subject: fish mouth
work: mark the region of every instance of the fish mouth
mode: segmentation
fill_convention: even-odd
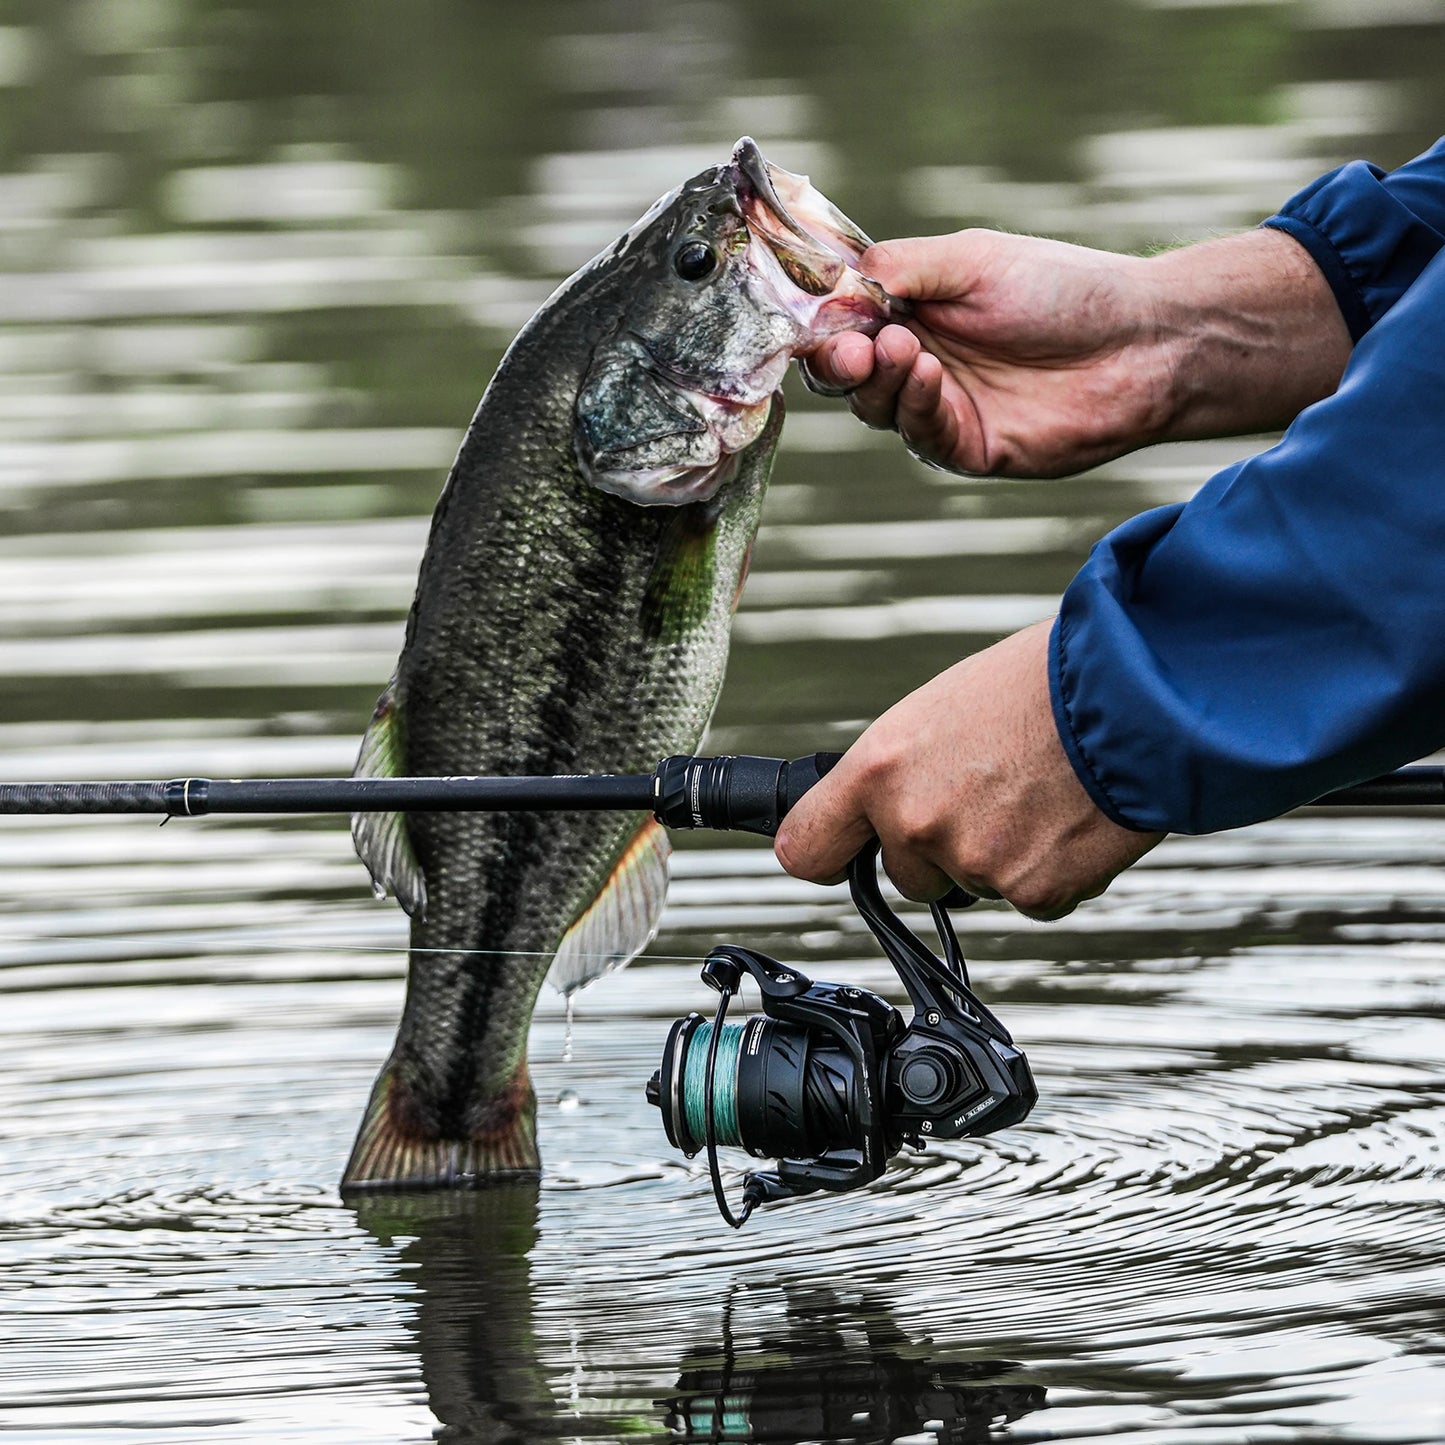
[[[857,262],[873,242],[810,183],[809,179],[768,163],[750,136],[737,141],[730,163],[736,193],[751,237],[748,264],[799,325],[801,335],[795,351],[804,355],[828,336],[850,329],[873,334],[887,322],[908,315],[907,303],[889,294],[879,282],[857,270]]]

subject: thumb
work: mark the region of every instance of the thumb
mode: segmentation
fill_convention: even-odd
[[[987,232],[967,230],[946,235],[895,239],[876,244],[863,253],[857,264],[860,271],[878,281],[893,295],[913,300],[947,300],[960,298],[977,284],[989,236]]]
[[[775,838],[774,852],[783,868],[793,876],[820,883],[839,882],[849,863],[875,830],[867,816],[847,754],[828,775],[806,793],[785,818]]]

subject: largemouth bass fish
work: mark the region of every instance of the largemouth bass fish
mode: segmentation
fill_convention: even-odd
[[[486,390],[437,505],[399,662],[362,743],[358,776],[646,772],[663,756],[696,751],[722,683],[730,630],[784,413],[778,388],[789,360],[841,329],[876,330],[896,303],[853,266],[869,240],[805,180],[770,166],[747,138],[726,164],[705,171],[662,199],[619,240],[560,287],[515,339]],[[344,1189],[456,1186],[539,1170],[525,1042],[543,976],[567,992],[637,954],[653,936],[666,892],[668,842],[659,825],[628,813],[516,813],[356,815],[352,835],[378,889],[392,891],[412,917],[407,995],[395,1046],[376,1083],[342,1183]]]

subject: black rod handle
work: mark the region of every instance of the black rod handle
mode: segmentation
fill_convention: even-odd
[[[818,753],[791,760],[745,755],[704,758],[677,756],[663,760],[656,772],[657,791],[654,811],[659,821],[673,830],[702,828],[745,831],[773,837],[787,811],[836,764],[842,754]]]

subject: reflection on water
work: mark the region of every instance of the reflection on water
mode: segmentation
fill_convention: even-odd
[[[1042,927],[987,905],[958,919],[980,985],[1030,1053],[1043,1100],[1025,1128],[901,1161],[870,1191],[763,1212],[739,1237],[719,1228],[704,1172],[671,1154],[641,1093],[671,1019],[701,1003],[695,961],[716,938],[736,938],[826,976],[897,994],[844,895],[781,877],[766,850],[688,837],[652,957],[579,998],[571,1063],[560,1000],[543,997],[531,1041],[548,1175],[541,1189],[342,1208],[333,1187],[400,1001],[404,927],[371,899],[344,833],[321,821],[9,820],[0,825],[2,1419],[28,1440],[767,1439],[1439,1442],[1445,1435],[1442,822],[1416,817],[1298,817],[1219,839],[1173,840],[1069,921]],[[1134,248],[1251,223],[1328,164],[1358,153],[1393,164],[1435,139],[1445,40],[1443,0],[965,0],[890,9],[853,0],[382,5],[15,0],[0,36],[0,777],[342,773],[390,664],[439,482],[500,349],[562,275],[745,130],[880,236],[987,222]],[[955,657],[1048,612],[1093,538],[1127,514],[1178,497],[1268,438],[1154,449],[1073,481],[996,484],[943,479],[827,403],[794,396],[713,744],[785,756],[847,741],[867,719]]]
[[[528,1254],[536,1245],[539,1198],[535,1186],[521,1185],[461,1197],[411,1196],[371,1200],[358,1207],[358,1220],[396,1260],[416,1289],[415,1342],[429,1406],[441,1423],[439,1439],[479,1442],[667,1434],[676,1439],[707,1442],[845,1440],[874,1445],[921,1434],[944,1445],[986,1441],[994,1424],[1014,1420],[1044,1406],[1045,1390],[1020,1380],[1017,1362],[955,1357],[909,1339],[885,1304],[829,1280],[730,1290],[723,1301],[698,1300],[697,1336],[674,1339],[651,1355],[634,1353],[627,1369],[604,1382],[573,1376],[571,1389],[558,1392],[549,1378],[536,1334]],[[647,1401],[648,1384],[676,1371],[663,1398]]]
[[[723,1308],[720,1346],[715,1340],[686,1357],[675,1395],[665,1402],[668,1429],[678,1438],[699,1441],[849,1439],[872,1445],[923,1434],[943,1445],[967,1445],[990,1438],[993,1426],[1015,1420],[1044,1406],[1044,1388],[1012,1380],[1021,1367],[1010,1361],[940,1359],[906,1337],[885,1305],[865,1298],[850,1304],[826,1280],[815,1286],[798,1285],[782,1289],[783,1318],[777,1327],[740,1349],[736,1337],[738,1315],[767,1315],[768,1291],[728,1297]]]
[[[357,1208],[358,1222],[391,1252],[417,1295],[414,1325],[415,1345],[429,1408],[441,1423],[440,1437],[479,1443],[559,1437],[574,1432],[557,1428],[563,1415],[538,1356],[533,1323],[534,1309],[528,1259],[537,1237],[538,1191],[536,1185],[516,1184],[462,1196],[399,1196],[368,1201]]]

